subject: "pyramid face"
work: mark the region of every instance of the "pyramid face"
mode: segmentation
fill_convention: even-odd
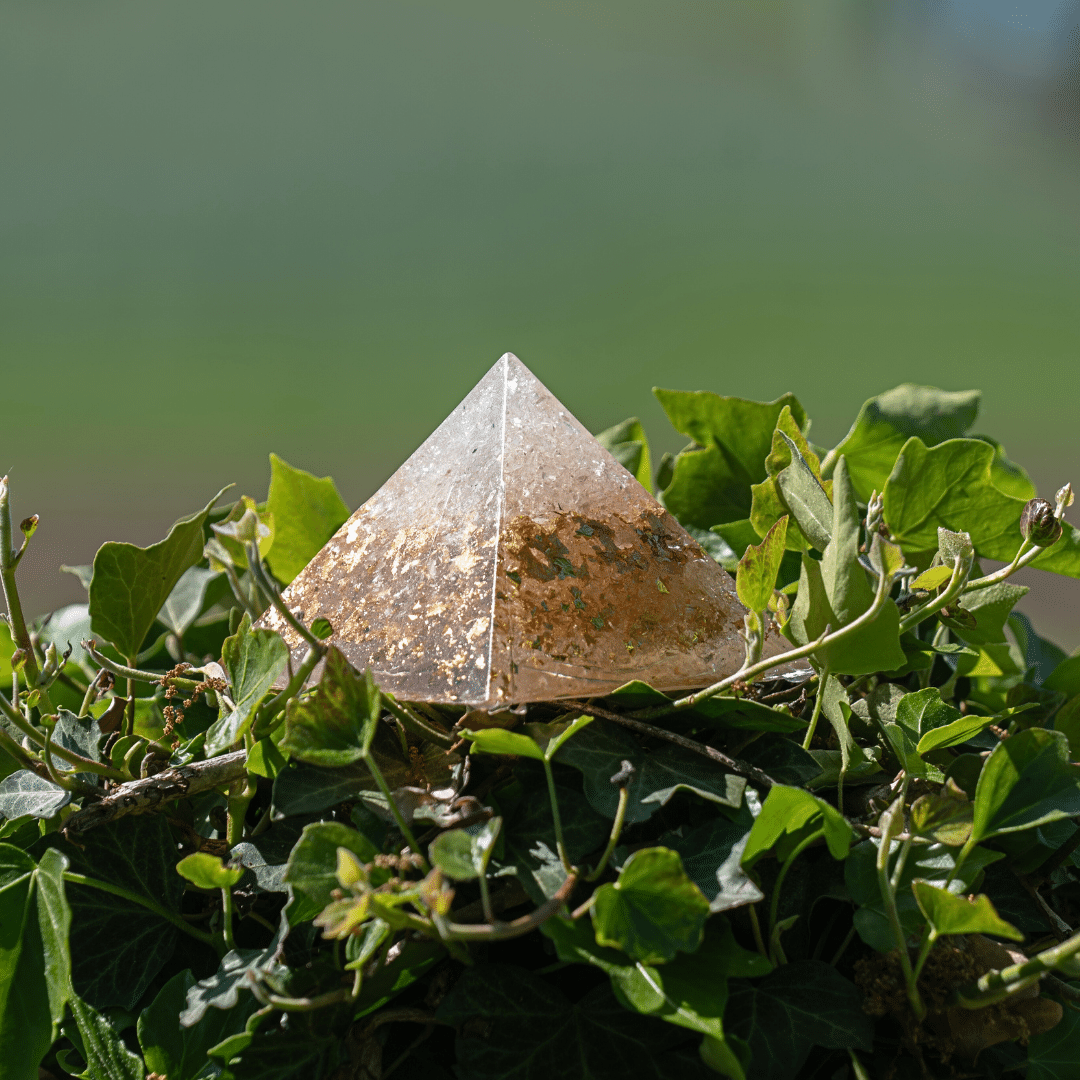
[[[707,685],[737,670],[743,657],[741,606],[730,577],[515,357],[507,353],[387,483],[348,520],[283,594],[290,608],[306,623],[323,616],[334,626],[332,641],[358,670],[371,667],[379,686],[403,699],[493,708],[510,703],[606,694],[629,680],[640,679],[664,691]],[[261,623],[282,633],[298,661],[306,647],[271,608]]]

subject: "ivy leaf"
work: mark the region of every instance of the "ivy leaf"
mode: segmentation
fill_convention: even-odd
[[[844,439],[832,452],[832,457],[846,455],[853,484],[862,501],[867,502],[874,490],[882,491],[900,452],[909,438],[918,436],[927,447],[963,436],[970,428],[977,417],[981,395],[979,390],[952,392],[905,383],[864,403],[853,426]]]
[[[790,511],[801,533],[811,545],[823,552],[832,536],[833,506],[827,493],[793,440],[781,433],[791,452],[791,464],[777,475],[776,484],[784,504]]]
[[[92,632],[108,641],[129,661],[134,661],[159,612],[186,570],[200,561],[203,553],[203,528],[210,510],[224,492],[219,492],[202,511],[176,523],[163,541],[144,549],[127,543],[107,542],[98,550],[93,563],[93,575],[89,589],[89,610]]]
[[[1001,834],[1025,830],[1044,823],[1080,814],[1080,781],[1074,768],[1070,764],[1068,742],[1064,733],[1031,727],[999,743],[983,766],[976,791],[972,838],[976,842]]]
[[[976,714],[968,714],[953,722],[931,730],[920,738],[915,749],[920,756],[937,749],[947,748],[960,745],[968,741],[976,734],[995,721],[996,716],[980,716]]]
[[[970,898],[958,895],[920,879],[914,879],[910,885],[919,907],[935,935],[960,934],[987,934],[1022,942],[1024,934],[998,915],[989,897],[980,895]]]
[[[541,769],[533,765],[532,771],[519,766],[514,791],[517,798],[512,798],[509,790],[500,790],[498,797],[505,821],[502,839],[504,852],[495,859],[504,873],[513,873],[533,901],[539,904],[550,898],[565,881],[566,875],[556,852],[556,842],[546,781]],[[556,781],[556,792],[563,824],[563,834],[569,859],[578,862],[602,845],[610,830],[608,822],[595,812],[581,792]]]
[[[973,804],[954,781],[950,780],[940,793],[928,793],[915,800],[910,809],[910,826],[913,834],[930,837],[947,846],[962,846],[970,837],[973,819]]]
[[[791,786],[805,786],[819,775],[821,768],[813,756],[794,740],[774,735],[756,739],[742,750],[740,757],[764,771],[769,776]]]
[[[874,1022],[862,1009],[863,996],[857,988],[828,964],[816,959],[788,964],[753,982],[734,980],[730,983],[730,996],[726,1018],[729,1031],[746,1041],[751,1050],[754,1076],[768,1077],[772,1080],[790,1080],[798,1071],[813,1046],[869,1050],[873,1048]]]
[[[178,1017],[185,1008],[188,993],[197,983],[190,970],[185,970],[172,977],[160,990],[152,1003],[142,1010],[138,1018],[137,1033],[147,1067],[154,1073],[172,1080],[214,1080],[218,1067],[207,1057],[207,1052],[227,1038],[242,1031],[250,1014],[259,1006],[253,995],[249,995],[235,1007],[226,1011],[214,1010],[193,1027],[184,1027],[178,1023]]]
[[[544,750],[528,735],[500,728],[489,728],[477,731],[462,730],[461,735],[472,742],[475,750],[485,753],[518,756],[540,761],[544,761]]]
[[[897,704],[895,714],[895,722],[901,727],[916,741],[924,735],[935,729],[941,728],[961,718],[960,711],[944,702],[937,687],[929,687],[917,692],[904,695]]]
[[[788,405],[798,426],[805,427],[805,412],[794,397],[787,395],[771,403],[761,403],[707,393],[690,393],[656,389],[655,393],[675,428],[699,444],[683,451],[675,460],[671,478],[663,493],[664,504],[682,523],[706,529],[725,522],[748,518],[752,507],[751,486],[766,479],[765,463],[780,413]]]
[[[736,579],[738,597],[749,611],[757,613],[765,611],[772,596],[785,547],[788,519],[786,515],[775,522],[759,545],[749,546],[739,563]]]
[[[1076,1064],[1080,1057],[1080,1013],[1071,1008],[1065,1008],[1061,1021],[1048,1031],[1032,1037],[1028,1043],[1026,1080],[1071,1080],[1076,1071]]]
[[[10,820],[28,815],[40,819],[50,818],[71,801],[71,792],[28,770],[20,770],[10,774],[0,782],[0,815]]]
[[[28,853],[7,844],[0,844],[0,1060],[5,1078],[13,1080],[37,1080],[39,1063],[56,1037],[71,991],[68,939],[70,915],[64,897],[62,873],[67,864],[59,852],[47,852],[38,865]]]
[[[785,633],[797,644],[805,644],[819,637],[827,626],[837,630],[853,621],[870,607],[874,599],[874,591],[859,560],[860,515],[848,475],[845,460],[841,457],[834,473],[832,535],[820,562],[804,554],[797,596]],[[876,618],[859,633],[842,640],[815,655],[819,663],[835,674],[859,674],[900,668],[907,660],[899,641],[899,612],[895,604],[887,601]]]
[[[290,924],[294,926],[311,919],[330,903],[331,893],[339,887],[336,873],[338,848],[344,848],[353,853],[361,863],[372,863],[379,851],[362,833],[337,822],[320,822],[307,825],[290,855],[283,881],[292,887],[293,899],[288,911]]]
[[[657,964],[673,959],[677,951],[693,952],[701,942],[705,921],[709,914],[709,904],[699,888],[685,873],[678,853],[665,848],[654,847],[636,851],[625,863],[616,882],[602,885],[596,892],[591,914],[598,944],[617,948],[644,964]]]
[[[195,852],[181,860],[176,865],[177,874],[198,887],[205,889],[215,889],[230,888],[238,883],[243,875],[243,868],[226,868],[220,857],[205,852]]]
[[[743,805],[734,821],[720,814],[683,837],[668,834],[661,838],[661,843],[679,854],[686,874],[698,886],[709,903],[711,913],[721,912],[763,899],[763,894],[748,874],[742,869],[740,861],[754,820],[748,807]]]
[[[285,735],[280,747],[299,759],[313,764],[336,767],[358,762],[370,751],[381,713],[381,696],[369,669],[362,677],[355,673],[342,653],[332,645],[326,655],[323,673],[314,696],[298,701],[294,699],[288,706]]]
[[[992,475],[996,452],[992,446],[978,439],[952,439],[929,449],[916,437],[906,442],[884,489],[884,517],[898,542],[907,551],[935,551],[938,527],[969,532],[978,555],[1007,562],[1014,557],[1022,541],[1019,524],[1026,500],[1005,494],[994,485]],[[1080,577],[1080,531],[1067,525],[1061,539],[1036,559],[1035,566],[1069,576]]]
[[[127,1049],[122,1039],[104,1017],[78,997],[73,997],[70,1006],[81,1036],[88,1074],[91,1080],[144,1080],[145,1070],[142,1058]]]
[[[574,1004],[549,982],[518,966],[490,964],[468,968],[443,1000],[436,1013],[437,1021],[459,1027],[456,1049],[457,1070],[472,1080],[548,1080],[552,1077],[571,1076],[578,1080],[621,1080],[629,1076],[643,1080],[702,1080],[711,1075],[700,1062],[682,1054],[666,1052],[675,1039],[662,1024],[623,1009],[605,986],[592,989]]]
[[[273,542],[265,558],[276,578],[284,584],[290,583],[351,515],[340,496],[332,479],[328,477],[320,479],[305,471],[289,465],[275,454],[270,454],[271,474],[266,510],[273,518],[275,532]]]
[[[252,630],[250,616],[245,613],[234,635],[227,637],[222,647],[222,663],[227,675],[235,709],[211,725],[206,734],[205,744],[207,756],[213,756],[222,752],[239,740],[249,731],[258,705],[278,677],[285,669],[289,655],[287,646],[276,632],[260,628]]]
[[[157,621],[181,639],[202,612],[208,589],[220,576],[212,570],[197,566],[192,566],[183,573],[157,614]]]
[[[717,696],[703,700],[693,708],[667,718],[666,722],[677,727],[683,724],[692,727],[704,725],[759,731],[793,732],[805,730],[806,722],[779,708],[772,708],[747,698]],[[649,707],[670,705],[672,699],[643,682],[635,680],[625,684],[608,696],[607,703],[614,709],[632,710]]]
[[[368,769],[360,762],[340,768],[324,768],[302,762],[290,761],[279,773],[274,781],[272,797],[272,818],[277,821],[284,817],[318,813],[346,800],[355,799],[361,791],[376,789],[376,785]]]
[[[289,929],[288,922],[283,912],[276,935],[265,949],[232,950],[224,956],[218,969],[213,975],[188,987],[185,1005],[178,1018],[181,1026],[189,1028],[200,1023],[209,1008],[225,1011],[234,1010],[241,1000],[240,989],[245,990],[245,1006],[249,987],[248,972],[254,975],[283,973],[285,969],[274,958]]]
[[[633,417],[601,432],[595,436],[596,440],[639,481],[646,490],[653,493],[651,463],[648,439],[638,417]]]
[[[458,881],[466,881],[487,875],[487,865],[502,825],[502,818],[496,817],[486,822],[467,828],[449,830],[440,834],[429,847],[430,861],[452,879]]]
[[[560,960],[591,964],[608,974],[617,998],[627,1008],[703,1035],[702,1056],[721,1066],[721,1071],[733,1077],[744,1078],[742,1057],[736,1040],[729,1039],[723,1024],[729,978],[759,977],[773,969],[767,959],[738,945],[725,918],[709,920],[702,945],[692,954],[683,954],[663,965],[649,966],[596,943],[583,920],[550,919],[541,931],[554,942]]]
[[[924,921],[909,885],[917,878],[957,895],[972,891],[986,868],[1004,857],[1004,853],[975,846],[957,870],[958,852],[943,843],[912,846],[896,889],[896,905],[902,928],[907,936],[915,934]],[[876,871],[877,843],[867,840],[853,847],[844,867],[845,884],[852,899],[858,906],[853,922],[860,938],[869,946],[881,952],[888,952],[896,947],[896,940],[885,913]]]
[[[131,1010],[174,951],[178,932],[174,925],[140,904],[89,886],[67,883],[66,891],[72,914],[72,940],[79,943],[72,957],[74,990],[91,1006],[101,1009],[116,1005]],[[175,842],[164,818],[158,815],[128,815],[81,835],[79,848],[60,840],[55,842],[70,860],[72,871],[119,886],[179,915],[184,883],[175,870]]]
[[[591,805],[600,813],[613,819],[617,811],[619,792],[610,782],[611,776],[620,771],[622,760],[629,760],[636,769],[628,785],[629,797],[625,821],[629,824],[647,820],[680,790],[690,791],[708,801],[736,808],[740,805],[746,784],[744,779],[722,771],[719,766],[681,747],[669,745],[655,751],[646,751],[628,733],[611,725],[594,724],[565,745],[555,757],[558,762],[572,766],[583,773],[585,793]]]
[[[822,833],[832,857],[840,861],[847,856],[853,834],[851,828],[837,809],[803,789],[781,785],[773,785],[753,825],[741,860],[743,867],[749,868],[772,849],[780,861],[786,860],[803,840],[816,833]]]

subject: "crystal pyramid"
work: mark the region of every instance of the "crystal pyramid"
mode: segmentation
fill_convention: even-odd
[[[635,678],[664,691],[704,686],[737,670],[744,654],[740,632],[744,612],[730,578],[651,495],[594,438],[514,355],[507,353],[497,362],[471,392],[373,497],[357,510],[283,594],[287,604],[307,625],[320,616],[331,621],[334,643],[359,671],[370,667],[379,686],[402,699],[491,709],[513,703],[602,695]],[[298,661],[306,646],[272,608],[261,623],[282,633]]]

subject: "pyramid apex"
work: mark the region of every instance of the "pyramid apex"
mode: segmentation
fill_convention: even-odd
[[[507,352],[378,492],[356,511],[284,593],[287,604],[306,622],[327,618],[334,629],[332,641],[357,669],[371,668],[379,685],[403,699],[494,708],[508,703],[605,694],[636,678],[666,691],[708,684],[737,670],[743,656],[742,615],[731,578],[594,438],[513,353]],[[304,644],[273,610],[261,621],[280,632],[299,657]]]

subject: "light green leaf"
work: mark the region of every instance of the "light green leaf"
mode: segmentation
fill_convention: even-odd
[[[949,581],[953,572],[953,566],[938,566],[932,567],[916,577],[911,583],[912,589],[933,590]]]
[[[127,543],[107,542],[96,552],[89,592],[89,610],[92,632],[110,642],[126,659],[134,660],[157,616],[185,571],[201,560],[204,546],[203,528],[210,510],[223,492],[219,492],[202,511],[176,523],[165,539],[145,549]]]
[[[176,869],[178,874],[199,888],[230,888],[239,882],[244,872],[243,868],[227,868],[219,857],[203,852],[196,852],[177,862]]]
[[[855,489],[865,503],[874,490],[881,492],[906,441],[913,436],[918,437],[928,446],[963,436],[976,420],[981,394],[979,390],[952,392],[906,383],[865,402],[847,436],[832,452],[832,457],[842,454],[846,456]]]
[[[955,934],[986,934],[1018,941],[1023,941],[1024,934],[998,915],[989,897],[980,894],[971,899],[937,887],[922,879],[914,879],[910,885],[919,907],[936,936]]]
[[[677,951],[692,952],[699,946],[710,905],[696,884],[685,874],[679,855],[670,849],[655,847],[639,850],[630,856],[615,883],[602,885],[596,892],[594,905],[591,910],[597,944],[616,948],[644,964],[657,964],[673,959]]]
[[[594,721],[593,716],[583,715],[573,720],[550,724],[532,723],[525,725],[525,730],[541,749],[544,755],[544,760],[551,761],[564,743]]]
[[[288,762],[270,737],[264,737],[256,742],[248,753],[246,764],[248,772],[269,779],[275,779]]]
[[[983,766],[976,789],[973,834],[976,842],[1004,833],[1020,831],[1048,822],[1080,814],[1080,778],[1069,762],[1068,740],[1062,732],[1032,728],[1020,732],[999,743]]]
[[[743,867],[750,867],[770,850],[774,850],[778,859],[784,861],[804,839],[815,833],[822,833],[833,859],[841,860],[846,857],[853,834],[851,828],[837,809],[803,789],[781,785],[773,785],[752,828],[741,860]]]
[[[808,554],[804,555],[797,597],[784,633],[797,644],[806,644],[820,637],[827,626],[837,630],[853,621],[873,605],[874,593],[866,572],[858,560],[860,525],[859,512],[848,476],[845,459],[841,457],[834,472],[831,540],[819,562]],[[899,640],[899,611],[894,603],[887,601],[875,619],[859,632],[815,654],[816,661],[834,674],[859,674],[900,668],[907,661]]]
[[[940,793],[928,793],[915,800],[910,809],[910,825],[912,834],[931,838],[947,846],[961,847],[970,837],[973,819],[973,805],[959,786],[950,780]]]
[[[178,637],[182,637],[201,614],[209,586],[219,577],[212,570],[197,566],[192,566],[183,573],[158,613],[157,620]]]
[[[786,515],[775,522],[759,545],[748,547],[739,563],[736,578],[736,587],[739,598],[749,611],[757,613],[765,611],[772,596],[785,547],[788,519]]]
[[[651,462],[648,439],[638,417],[633,417],[601,432],[595,436],[596,440],[646,488],[652,494],[652,481]]]
[[[980,716],[976,714],[969,714],[953,722],[934,729],[921,736],[916,746],[916,751],[920,756],[935,750],[961,745],[966,742],[976,734],[995,721],[995,716]]]
[[[338,648],[331,646],[326,655],[323,674],[314,695],[290,702],[287,711],[286,730],[280,748],[299,760],[319,765],[338,767],[358,761],[368,753],[377,730],[381,713],[381,696],[370,671],[358,677]]]
[[[474,751],[492,754],[519,756],[544,761],[544,751],[535,740],[527,735],[500,728],[491,728],[478,731],[461,730],[460,735],[472,742]]]
[[[294,926],[311,919],[325,908],[332,898],[331,893],[338,888],[337,870],[338,848],[344,848],[354,854],[364,864],[372,862],[379,851],[362,833],[337,822],[322,822],[308,825],[290,855],[284,878],[284,882],[292,886],[294,899],[288,911],[290,923]],[[371,879],[377,880],[374,872]]]
[[[265,629],[252,629],[250,617],[245,613],[235,634],[225,640],[222,649],[222,665],[226,672],[235,709],[214,723],[206,733],[205,745],[207,757],[219,754],[243,737],[250,729],[258,705],[285,669],[289,657],[288,648],[278,633]]]
[[[961,712],[942,700],[939,688],[929,687],[917,692],[904,695],[897,704],[895,712],[895,722],[906,731],[913,741],[917,742],[921,736],[935,729],[943,727],[961,718]]]
[[[703,392],[682,392],[657,389],[655,393],[675,428],[694,440],[700,448],[687,448],[676,458],[672,477],[663,494],[665,506],[682,522],[706,529],[720,523],[749,517],[752,503],[751,486],[766,479],[765,461],[770,451],[774,429],[784,407],[789,406],[796,423],[803,428],[806,423],[805,412],[794,397],[787,395],[771,403],[760,403]]]
[[[271,478],[266,507],[274,522],[274,540],[265,558],[273,574],[286,585],[292,581],[348,518],[350,513],[340,496],[332,479],[328,477],[319,479],[303,470],[292,467],[274,454],[270,454]]]
[[[791,452],[791,464],[777,475],[776,483],[784,504],[790,511],[802,534],[811,545],[820,551],[824,551],[832,535],[833,506],[821,482],[810,467],[797,446],[791,439],[781,433]]]
[[[1011,562],[1022,541],[1018,523],[1026,501],[1006,494],[993,485],[992,471],[995,455],[994,448],[978,439],[952,439],[929,449],[915,437],[906,442],[884,489],[884,516],[897,541],[908,551],[933,551],[938,545],[937,528],[969,532],[978,556]],[[1033,565],[1065,575],[1080,577],[1080,531],[1067,526],[1061,539],[1037,559]]]
[[[71,801],[71,792],[28,770],[20,770],[10,774],[0,782],[0,815],[9,820],[28,815],[38,818],[50,818]]]
[[[429,847],[430,862],[456,881],[467,881],[486,875],[487,865],[502,825],[502,818],[496,817],[482,824],[462,829],[454,829],[441,833]]]
[[[963,594],[960,599],[960,607],[974,616],[975,626],[955,625],[952,630],[959,639],[975,646],[1005,641],[1004,626],[1015,604],[1029,591],[1027,587],[1018,586],[1008,582],[1001,582],[986,588]]]

